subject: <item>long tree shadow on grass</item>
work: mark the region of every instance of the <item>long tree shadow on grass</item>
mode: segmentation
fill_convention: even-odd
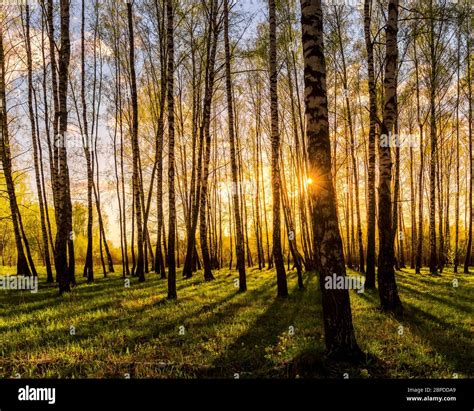
[[[103,280],[101,279],[94,283],[90,284],[82,282],[69,293],[59,296],[56,289],[48,288],[44,289],[40,288],[39,292],[35,293],[28,291],[11,291],[11,294],[0,294],[0,308],[5,307],[9,312],[3,313],[2,318],[5,320],[25,314],[33,312],[38,312],[44,309],[54,309],[69,305],[81,306],[87,304],[89,310],[99,308],[89,305],[90,301],[106,297],[110,299],[115,298],[122,298],[123,296],[115,293],[121,286],[124,293],[131,289],[125,289],[122,284],[115,279],[113,280],[109,279]],[[149,288],[151,291],[157,284],[149,282],[140,289]],[[111,301],[106,303],[110,305]]]
[[[423,310],[411,303],[405,301],[404,306],[404,319],[412,332],[416,333],[421,337],[439,354],[444,358],[451,368],[454,373],[462,373],[468,376],[472,377],[472,365],[474,361],[472,346],[472,334],[467,330],[461,327],[456,323],[448,323],[436,316]]]
[[[203,377],[216,377],[233,378],[236,373],[241,377],[260,378],[284,378],[289,377],[300,355],[307,356],[306,365],[319,370],[323,365],[322,325],[320,319],[320,295],[316,288],[316,275],[306,276],[306,289],[302,292],[295,287],[287,298],[274,297],[274,287],[268,290],[269,297],[274,299],[268,307],[245,332],[230,345],[226,347],[224,352],[213,362],[212,367]],[[295,333],[303,333],[307,331],[311,334],[311,349],[301,351],[287,363],[276,363],[272,359],[272,353],[275,354],[280,340],[286,338],[291,332],[291,326],[295,327]],[[314,323],[310,324],[300,322],[304,317],[314,319]],[[304,330],[305,325],[309,330]]]
[[[403,278],[409,285],[399,282],[398,286],[403,308],[403,312],[395,318],[413,333],[418,335],[433,351],[433,355],[440,354],[449,367],[455,372],[464,373],[469,376],[472,372],[471,366],[473,362],[471,336],[468,330],[464,328],[454,321],[447,321],[439,316],[447,308],[454,309],[458,312],[470,316],[468,307],[460,302],[448,301],[432,294],[434,286],[438,288],[438,284],[431,284],[431,293],[424,293],[415,289],[416,282]],[[372,304],[375,308],[378,303],[378,296],[376,290],[367,291],[359,296]],[[435,300],[438,310],[430,312],[423,309],[424,300]],[[421,371],[418,366],[411,371],[414,376],[418,376]],[[444,289],[444,285],[439,283],[440,290]],[[467,298],[467,294],[463,294],[462,298]],[[412,365],[406,364],[407,368]],[[419,376],[427,377],[424,374]]]
[[[468,296],[461,292],[459,296],[443,294],[437,295],[433,293],[428,293],[429,289],[425,292],[417,290],[414,283],[399,285],[400,289],[412,294],[419,300],[422,300],[426,298],[436,301],[440,306],[447,306],[458,311],[461,311],[467,315],[471,312],[471,307],[468,302]],[[440,297],[440,295],[447,296],[450,300]]]
[[[290,296],[284,299],[274,298],[272,303],[262,315],[232,344],[225,349],[224,353],[213,362],[213,367],[203,377],[215,377],[234,378],[234,374],[238,374],[240,378],[342,378],[346,372],[352,376],[360,375],[361,368],[370,368],[370,375],[382,378],[387,375],[386,367],[375,356],[368,356],[367,360],[362,363],[354,363],[335,361],[326,357],[325,352],[321,298],[321,294],[317,287],[318,281],[318,276],[312,273],[305,277],[305,292],[299,292],[296,288],[290,292]],[[278,355],[280,340],[287,338],[290,325],[296,325],[295,333],[304,337],[299,340],[294,354],[289,358],[283,361],[275,361],[275,355]]]
[[[5,308],[9,309],[14,305],[15,309],[2,314],[4,319],[47,308],[51,309],[71,302],[80,304],[93,299],[111,296],[117,296],[116,289],[122,289],[126,292],[135,291],[158,292],[165,296],[166,292],[165,287],[167,282],[150,275],[149,280],[144,283],[137,283],[135,278],[127,277],[131,282],[130,287],[125,288],[122,277],[115,277],[99,278],[94,283],[88,284],[81,278],[78,282],[78,285],[72,289],[71,293],[59,296],[57,292],[57,286],[41,282],[39,292],[35,293],[28,291],[11,291],[0,293],[0,309]],[[197,286],[205,281],[197,277],[192,279],[179,280],[177,287],[178,292],[190,287]]]
[[[471,315],[472,311],[468,303],[469,299],[469,288],[460,288],[456,290],[456,295],[449,295],[448,290],[452,293],[455,289],[450,287],[450,283],[434,283],[422,278],[423,282],[428,282],[431,287],[430,293],[415,290],[416,282],[414,278],[408,276],[404,279],[408,284],[399,285],[402,292],[402,301],[404,308],[403,321],[412,331],[420,336],[436,353],[441,355],[454,373],[472,374],[472,364],[474,360],[472,348],[472,333],[455,320],[449,321],[448,316],[452,316],[453,311],[467,318]],[[429,312],[423,305],[423,300],[435,301],[438,310]],[[414,298],[416,302],[403,300],[404,293]],[[447,299],[441,297],[447,297],[452,299]],[[417,276],[417,280],[422,279]],[[444,313],[444,318],[440,317]]]

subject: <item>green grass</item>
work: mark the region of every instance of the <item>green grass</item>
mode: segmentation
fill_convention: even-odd
[[[178,276],[178,301],[165,300],[167,283],[148,273],[147,282],[140,284],[134,278],[127,289],[119,275],[97,279],[95,284],[88,285],[78,275],[79,285],[70,294],[59,297],[55,287],[41,281],[39,293],[0,290],[0,378],[11,378],[19,375],[24,378],[125,377],[127,373],[133,378],[153,377],[158,378],[233,378],[236,372],[243,378],[273,377],[286,378],[342,378],[346,372],[349,378],[452,378],[455,373],[460,378],[473,376],[472,317],[473,276],[446,272],[440,277],[429,276],[427,272],[417,275],[407,269],[396,274],[404,309],[403,316],[395,317],[378,311],[378,296],[376,291],[350,292],[356,337],[363,351],[368,353],[366,362],[358,365],[325,360],[320,294],[315,274],[305,274],[305,291],[297,290],[296,272],[288,272],[290,295],[287,299],[277,299],[274,271],[250,269],[248,273],[248,293],[240,294],[234,286],[235,273],[225,269],[215,273],[216,281],[204,283],[200,272],[188,281]],[[456,289],[452,284],[454,278],[458,279],[459,285]],[[75,335],[70,334],[70,326],[75,327]],[[184,326],[185,334],[180,335],[180,326]],[[294,327],[294,336],[290,332],[290,327]]]

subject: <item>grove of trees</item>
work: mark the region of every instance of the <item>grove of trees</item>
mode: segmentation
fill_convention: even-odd
[[[143,283],[152,274],[168,282],[168,299],[179,299],[176,278],[199,275],[211,282],[219,269],[238,270],[238,292],[246,292],[250,268],[275,271],[278,297],[288,297],[287,271],[296,270],[302,291],[306,272],[317,272],[321,286],[326,348],[337,359],[362,355],[355,338],[348,290],[328,290],[324,286],[326,276],[346,276],[347,267],[365,276],[365,289],[378,288],[381,310],[398,314],[403,308],[396,281],[396,270],[413,269],[413,276],[442,275],[447,266],[463,276],[472,266],[472,200],[473,178],[472,117],[472,10],[470,2],[442,0],[323,1],[319,0],[136,0],[123,2],[112,0],[40,0],[0,5],[0,155],[1,159],[0,236],[1,264],[20,276],[44,276],[47,283],[57,283],[60,294],[69,293],[82,274],[89,283],[115,272]]]

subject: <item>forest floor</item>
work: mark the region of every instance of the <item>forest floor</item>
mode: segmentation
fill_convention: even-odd
[[[234,283],[237,274],[228,270],[215,271],[216,281],[204,283],[200,272],[187,281],[178,275],[178,301],[166,301],[167,282],[150,273],[145,283],[139,284],[134,277],[128,289],[118,273],[106,278],[97,278],[94,284],[87,284],[78,276],[79,284],[70,294],[59,297],[55,286],[46,284],[42,275],[39,292],[0,290],[0,378],[79,378],[128,378],[152,377],[157,378],[236,378],[236,373],[242,378],[305,378],[454,378],[473,377],[472,318],[474,275],[455,274],[449,269],[440,276],[432,278],[425,270],[420,276],[407,269],[396,273],[404,312],[400,317],[380,313],[377,290],[367,290],[363,293],[350,292],[356,337],[362,350],[369,354],[363,364],[336,363],[325,359],[321,302],[315,273],[305,274],[305,290],[298,290],[295,271],[288,272],[290,297],[282,299],[276,298],[275,271],[248,269],[248,293],[238,293]],[[452,287],[456,277],[459,286]]]

